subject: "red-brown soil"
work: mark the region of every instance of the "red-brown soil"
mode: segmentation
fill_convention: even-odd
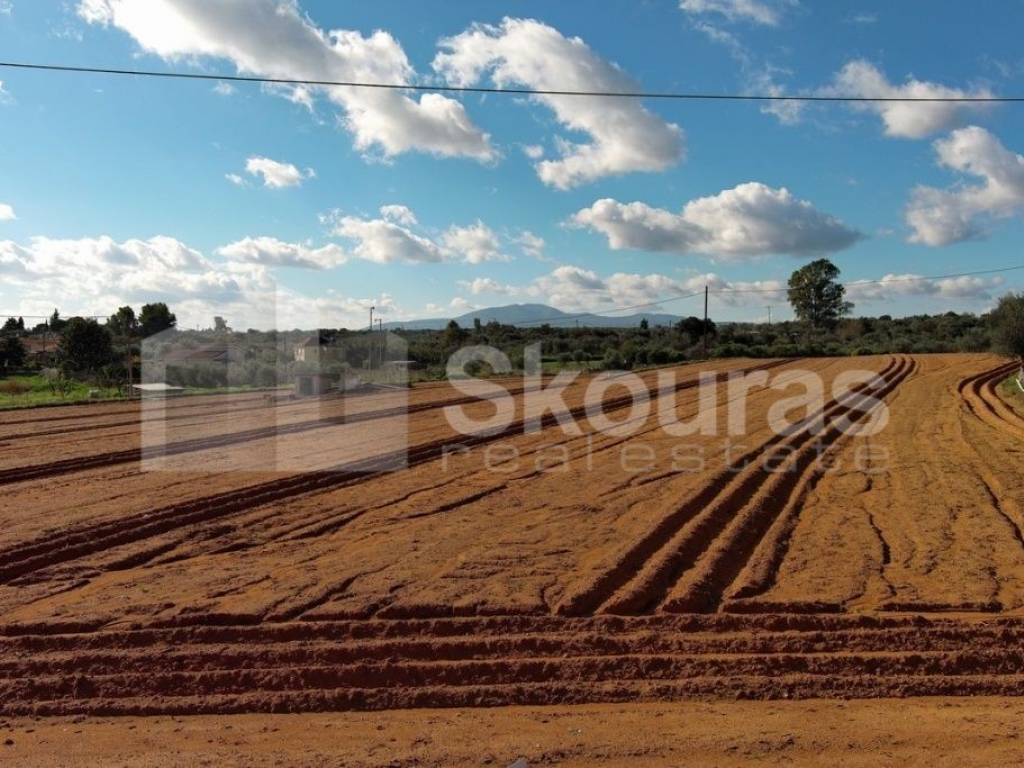
[[[411,710],[303,714],[166,717],[15,719],[0,723],[0,759],[21,766],[116,766],[120,768],[163,768],[183,766],[269,766],[370,768],[379,766],[457,768],[487,766],[505,768],[521,758],[530,766],[625,768],[745,768],[750,765],[876,768],[880,766],[962,766],[1003,768],[1024,763],[1021,729],[1024,705],[1020,698],[958,698],[838,701],[700,701],[535,707]]]
[[[1011,367],[987,354],[882,357],[724,363],[682,367],[670,388],[651,371],[640,378],[654,405],[648,416],[633,414],[620,386],[601,398],[606,419],[636,427],[629,435],[600,432],[584,414],[584,379],[565,390],[565,411],[544,415],[535,431],[524,431],[524,382],[503,382],[517,394],[511,427],[466,437],[451,429],[444,406],[459,403],[479,419],[494,413],[493,401],[475,401],[446,385],[320,401],[268,402],[259,396],[169,402],[165,445],[140,462],[149,414],[128,403],[0,414],[0,715],[109,717],[210,715],[549,704],[560,716],[604,719],[590,705],[643,701],[677,718],[665,703],[704,698],[782,699],[1018,695],[1024,682],[1024,473],[1024,420],[996,389]],[[765,371],[775,386],[754,385],[745,400],[748,419],[743,434],[672,436],[658,425],[659,409],[686,420],[698,413],[700,372]],[[880,375],[874,389],[862,385],[816,409],[788,411],[795,426],[779,434],[766,418],[786,411],[804,370],[820,375],[828,389],[837,377],[860,368]],[[872,437],[847,437],[834,426],[842,416],[861,424],[878,415],[867,396],[885,399],[889,423]],[[719,427],[740,397],[722,384],[715,395]],[[394,454],[397,436],[409,441],[402,468],[386,472],[378,461]],[[608,764],[626,764],[625,739],[610,747]],[[351,753],[351,764],[374,764],[372,755]],[[561,428],[571,414],[579,430]]]

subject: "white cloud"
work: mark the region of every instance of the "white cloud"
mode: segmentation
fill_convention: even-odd
[[[776,79],[778,75],[791,75],[789,71],[769,63],[759,64],[755,55],[732,32],[700,20],[693,25],[713,42],[724,47],[732,58],[740,66],[743,83],[744,93],[752,95],[762,94],[777,97],[787,93],[787,89],[778,83]],[[793,100],[763,101],[760,111],[764,114],[772,115],[785,125],[793,125],[799,123],[807,103]]]
[[[945,190],[919,185],[912,193],[905,215],[912,232],[909,241],[934,246],[941,246],[986,235],[988,222],[994,218],[1006,218],[1024,212],[1024,157],[1005,148],[995,136],[980,127],[973,126],[953,131],[949,137],[936,141],[934,145],[939,164],[950,169],[983,180],[979,185],[960,184]]]
[[[436,238],[419,227],[415,213],[404,205],[385,205],[380,208],[381,218],[373,219],[344,214],[335,210],[320,218],[332,234],[354,242],[351,252],[354,256],[379,263],[424,263],[448,261],[460,261],[471,264],[478,264],[489,261],[507,261],[511,258],[502,251],[502,239],[489,227],[480,220],[467,226],[451,225]]]
[[[474,224],[462,227],[452,226],[443,234],[441,239],[443,246],[465,262],[472,264],[478,264],[490,261],[508,261],[509,257],[501,252],[501,248],[497,234],[478,219]]]
[[[450,82],[463,86],[475,84],[489,71],[495,84],[500,87],[517,86],[543,90],[634,91],[639,86],[616,66],[600,58],[579,37],[566,38],[554,28],[534,20],[505,18],[499,26],[476,24],[458,36],[440,40],[442,50],[434,59],[433,68]],[[588,134],[590,142],[577,143],[559,135],[555,141],[561,158],[536,162],[537,174],[545,183],[563,190],[607,176],[639,171],[663,171],[683,158],[683,135],[681,129],[646,110],[636,99],[538,95],[531,98],[553,110],[558,121],[568,130]]]
[[[0,240],[0,286],[15,313],[47,315],[57,306],[65,317],[76,314],[105,315],[122,305],[166,301],[177,315],[180,327],[209,326],[214,315],[223,315],[236,327],[271,328],[364,327],[369,305],[375,305],[377,312],[398,319],[404,314],[388,294],[367,298],[346,297],[330,289],[320,296],[308,296],[278,285],[266,264],[243,261],[215,262],[174,238],[162,236],[120,242],[104,237],[73,239],[32,238],[24,244]],[[336,245],[310,251],[313,261],[325,258]],[[239,242],[272,242],[270,238],[257,238]],[[229,252],[232,258],[240,257],[240,247]],[[286,251],[289,244],[280,244],[279,248]],[[290,246],[298,253],[302,246]]]
[[[749,182],[715,195],[690,201],[678,214],[639,202],[623,203],[607,198],[596,201],[591,207],[580,210],[571,218],[571,224],[604,233],[612,250],[631,249],[682,254],[696,253],[732,260],[771,254],[810,256],[831,253],[851,246],[862,236],[833,217],[817,210],[807,201],[797,199],[785,188],[775,189],[756,182]]]
[[[985,278],[974,276],[966,276],[936,280],[924,279],[919,275],[909,274],[888,274],[877,281],[853,281],[847,284],[847,298],[866,302],[890,300],[901,297],[935,297],[953,299],[987,300],[991,298],[991,290],[998,288],[1004,281],[999,277]]]
[[[506,295],[514,291],[513,287],[508,285],[502,284],[491,278],[479,277],[469,281],[458,281],[458,285],[474,295],[487,294],[493,294]]]
[[[695,15],[719,15],[730,21],[743,21],[770,26],[776,26],[780,22],[783,11],[788,6],[794,6],[798,4],[795,0],[786,0],[772,2],[768,0],[680,0],[679,5],[680,9],[687,13]]]
[[[228,181],[235,185],[244,187],[247,183],[245,179],[238,174],[234,173],[228,173],[224,175]]]
[[[170,61],[208,57],[229,60],[240,73],[285,79],[411,83],[418,79],[400,44],[389,33],[379,30],[366,37],[353,30],[324,31],[315,26],[293,0],[80,0],[77,13],[88,23],[116,27],[128,33],[143,50]],[[463,156],[489,162],[497,157],[486,135],[472,123],[460,102],[431,92],[416,96],[403,91],[336,87],[301,87],[296,95],[295,89],[281,89],[292,98],[309,101],[309,93],[323,94],[344,111],[344,123],[360,152],[378,152],[386,158],[414,150],[445,156]]]
[[[449,306],[452,310],[460,313],[464,313],[478,308],[478,306],[471,303],[463,297],[455,297],[449,302]]]
[[[333,214],[327,218],[332,226],[332,234],[355,242],[352,253],[356,257],[379,263],[427,263],[445,261],[444,250],[430,239],[392,221],[385,219],[371,219]]]
[[[529,159],[536,160],[540,160],[544,154],[544,148],[540,145],[532,144],[534,145],[523,145],[522,149],[524,153]]]
[[[202,302],[212,305],[239,300],[243,288],[237,276],[216,267],[197,251],[171,237],[157,236],[146,240],[132,239],[121,242],[103,236],[95,238],[65,239],[34,237],[24,246],[7,240],[0,242],[0,281],[19,295],[20,311],[30,314],[47,314],[57,305],[64,312],[106,313],[120,304],[165,300]]]
[[[3,203],[0,203],[0,221],[11,221],[16,219],[15,211],[11,205]]]
[[[11,15],[14,9],[13,0],[0,0],[0,15]]]
[[[379,210],[382,217],[396,223],[408,226],[412,226],[418,223],[416,217],[409,207],[402,205],[393,204],[381,206]]]
[[[254,156],[247,159],[245,171],[251,175],[261,177],[263,181],[264,186],[272,188],[283,188],[301,185],[303,180],[315,177],[315,171],[308,169],[304,172],[291,163],[283,163],[264,157]]]
[[[910,78],[900,85],[893,85],[878,68],[864,60],[855,60],[848,63],[834,76],[833,83],[820,91],[823,95],[838,95],[871,98],[908,98],[991,97],[991,91],[983,87],[965,90]],[[904,138],[923,138],[961,123],[967,115],[988,111],[991,105],[947,102],[862,102],[850,104],[855,110],[876,112],[883,119],[886,135]]]
[[[284,242],[275,238],[265,237],[247,237],[218,249],[218,254],[233,261],[279,266],[318,269],[327,269],[345,263],[347,255],[341,247],[335,244],[328,244],[318,248],[313,248],[305,244]]]
[[[706,284],[712,292],[712,302],[727,306],[759,306],[768,301],[785,300],[786,288],[783,282],[774,280],[747,282],[728,281],[713,273],[696,275],[683,279],[677,279],[661,274],[615,273],[607,277],[601,277],[594,271],[566,264],[535,280],[524,291],[564,311],[585,311],[606,312],[623,307],[640,307],[636,310],[663,311],[680,314],[692,313],[684,302],[691,297],[696,303],[702,296]],[[661,301],[670,302],[660,307]]]
[[[781,124],[789,126],[799,124],[808,103],[794,100],[779,100],[767,102],[759,108],[762,113],[774,116]],[[773,67],[768,67],[748,75],[748,92],[776,97],[786,95],[788,90],[775,81],[775,75],[784,71]]]
[[[544,259],[544,249],[546,244],[543,238],[528,230],[521,230],[516,236],[512,238],[513,242],[518,245],[523,253],[528,256],[539,259]]]
[[[219,81],[214,85],[212,89],[215,94],[222,96],[232,96],[236,91],[235,87],[230,82],[224,81]]]

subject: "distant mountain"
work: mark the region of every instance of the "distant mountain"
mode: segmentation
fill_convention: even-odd
[[[472,327],[477,317],[483,325],[493,321],[503,324],[537,328],[545,323],[553,327],[606,327],[619,328],[639,326],[642,320],[646,318],[650,326],[671,325],[681,320],[679,316],[660,313],[644,313],[621,316],[608,316],[590,313],[567,313],[544,304],[514,304],[469,312],[454,318],[443,318],[424,319],[405,322],[385,323],[384,328],[414,330],[442,330],[453,319],[463,328]]]

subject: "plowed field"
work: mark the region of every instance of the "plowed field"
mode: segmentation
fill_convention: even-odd
[[[683,699],[1018,695],[1024,688],[1024,418],[997,389],[1013,367],[989,355],[900,356],[727,362],[679,367],[670,383],[655,370],[639,375],[650,409],[637,409],[623,386],[608,386],[595,407],[583,398],[590,379],[583,376],[538,410],[529,384],[506,379],[515,411],[504,424],[466,436],[450,426],[451,405],[481,419],[495,414],[494,396],[435,384],[400,392],[297,401],[244,396],[173,400],[162,415],[129,403],[0,413],[0,711],[1,715],[176,715],[674,701]],[[661,425],[666,414],[687,422],[711,403],[718,434],[672,434]],[[789,402],[809,377],[825,384],[823,403],[802,409]],[[877,378],[834,394],[832,385],[855,370],[871,370]],[[850,436],[839,425],[871,423],[885,411],[887,422],[872,436]],[[730,372],[754,374],[744,395],[725,386]],[[747,415],[741,432],[726,429],[741,402]],[[698,381],[710,371],[721,385],[708,394]],[[768,419],[787,413],[791,425],[779,431]]]

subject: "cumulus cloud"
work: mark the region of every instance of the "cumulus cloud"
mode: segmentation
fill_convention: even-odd
[[[508,261],[509,257],[502,253],[498,237],[495,232],[478,219],[474,224],[462,227],[458,226],[452,226],[442,235],[442,243],[444,248],[460,257],[464,261],[471,264],[478,264],[490,261]]]
[[[469,281],[458,281],[458,285],[474,295],[487,294],[495,294],[506,295],[510,293],[514,290],[511,286],[502,284],[491,278],[483,277],[479,277]]]
[[[285,263],[283,259],[246,259],[259,245],[264,253],[274,250],[301,254],[301,246],[276,245],[271,238],[248,239],[224,248],[226,261],[214,261],[175,238],[163,236],[121,241],[103,237],[73,239],[33,238],[23,244],[0,240],[0,285],[14,313],[48,315],[56,305],[64,316],[106,314],[121,305],[165,301],[171,305],[183,327],[208,326],[215,314],[227,317],[235,327],[273,328],[362,327],[369,305],[375,305],[379,313],[398,319],[404,314],[389,295],[361,298],[342,295],[330,289],[320,296],[307,296],[278,284],[267,264]],[[327,257],[334,245],[306,256],[315,263]]]
[[[489,227],[480,220],[468,225],[451,225],[437,237],[419,227],[415,213],[404,205],[385,205],[380,208],[380,218],[374,219],[345,214],[335,210],[321,218],[333,235],[353,241],[352,256],[380,263],[423,263],[449,261],[460,261],[471,264],[478,264],[489,261],[507,261],[510,257],[502,250],[502,239]]]
[[[542,90],[633,91],[639,86],[619,68],[598,56],[578,37],[567,38],[550,26],[535,20],[505,18],[499,26],[476,24],[457,36],[444,39],[439,44],[443,51],[434,58],[433,68],[450,82],[464,87],[478,83],[487,71],[498,87],[518,86]],[[567,189],[607,176],[639,171],[662,171],[683,158],[683,135],[681,129],[646,110],[637,100],[574,96],[538,95],[531,99],[550,108],[564,128],[589,135],[591,141],[578,143],[559,135],[555,140],[560,158],[536,161],[535,168],[543,182],[560,189]]]
[[[936,141],[934,145],[939,165],[983,181],[979,184],[960,184],[946,190],[920,185],[913,191],[905,215],[912,232],[909,241],[932,246],[941,246],[986,235],[988,226],[993,219],[1010,217],[1024,212],[1024,157],[1009,150],[993,135],[980,127],[973,126],[953,131],[949,137]]]
[[[286,79],[395,83],[416,82],[416,75],[400,43],[385,31],[377,31],[366,37],[353,30],[324,31],[315,26],[293,0],[79,0],[78,15],[90,24],[116,27],[129,34],[144,51],[170,61],[208,57],[229,60],[240,73]],[[311,103],[312,94],[323,95],[343,110],[345,127],[352,135],[356,148],[364,152],[377,152],[387,158],[414,150],[445,156],[463,156],[491,162],[496,156],[487,135],[474,125],[460,102],[431,92],[419,95],[396,90],[305,86],[280,90],[291,98]]]
[[[21,311],[31,314],[49,313],[57,305],[67,314],[72,311],[107,312],[120,303],[164,300],[205,302],[212,305],[237,300],[243,288],[236,276],[215,267],[198,251],[171,237],[157,236],[145,240],[131,239],[119,242],[107,236],[64,240],[37,236],[24,244],[0,240],[0,282],[18,293]]]
[[[780,22],[782,14],[786,7],[798,5],[797,0],[785,0],[773,2],[766,0],[680,0],[679,7],[686,13],[700,16],[707,15],[718,15],[730,21],[742,21],[775,27]]]
[[[890,300],[901,297],[935,297],[953,299],[986,300],[992,298],[991,291],[1002,285],[1003,279],[999,277],[986,278],[974,276],[963,276],[954,278],[928,279],[914,273],[900,274],[891,273],[876,281],[854,281],[847,284],[847,295],[850,299],[868,302]]]
[[[314,269],[327,269],[345,263],[347,255],[341,247],[335,244],[328,244],[318,248],[313,248],[306,244],[284,242],[275,238],[263,236],[264,237],[247,237],[219,248],[218,254],[230,260],[274,266],[296,267]]]
[[[224,81],[219,81],[214,85],[212,89],[215,94],[222,96],[232,96],[236,91],[235,87],[230,82]]]
[[[12,206],[8,204],[0,203],[0,221],[11,221],[17,218]]]
[[[642,305],[653,311],[667,311],[686,314],[685,305],[675,304],[676,299],[683,301],[688,298],[700,299],[706,284],[712,292],[712,302],[728,306],[752,305],[759,306],[766,301],[783,300],[786,294],[786,287],[781,281],[729,281],[713,273],[695,275],[680,279],[657,273],[645,274],[617,272],[607,277],[599,276],[595,271],[572,265],[564,265],[534,280],[525,290],[527,294],[543,299],[553,306],[568,311],[609,311],[619,307],[635,307]],[[664,307],[657,306],[663,301],[673,301]]]
[[[383,205],[379,210],[383,218],[407,226],[412,226],[418,223],[416,217],[409,207],[402,205],[393,204],[389,205]]]
[[[622,203],[607,197],[578,212],[570,219],[573,225],[590,229],[605,235],[612,250],[630,249],[681,254],[697,253],[727,260],[734,260],[771,254],[788,254],[796,256],[817,256],[841,250],[855,243],[862,236],[834,217],[818,211],[810,202],[796,198],[785,188],[774,189],[758,182],[749,182],[711,196],[689,201],[679,214],[640,202]]]
[[[254,156],[247,159],[245,171],[253,176],[262,178],[264,186],[272,188],[285,188],[299,185],[306,179],[315,177],[315,171],[310,168],[304,172],[300,170],[293,164],[280,162],[264,157]],[[233,180],[229,174],[229,180]]]
[[[546,244],[543,238],[528,230],[523,230],[511,239],[517,245],[525,255],[539,259],[544,259],[544,249]]]
[[[965,90],[909,77],[903,84],[892,84],[877,67],[865,60],[855,60],[846,64],[835,76],[832,83],[819,91],[824,95],[839,95],[869,98],[908,98],[991,97],[991,91],[983,87]],[[991,105],[947,102],[861,102],[850,105],[856,110],[876,112],[882,119],[886,135],[903,138],[923,138],[959,124],[969,115],[988,111]]]
[[[367,219],[354,216],[339,216],[334,218],[332,230],[333,234],[354,242],[352,253],[356,257],[378,263],[427,263],[444,261],[446,257],[443,249],[426,236],[415,233],[411,229],[384,218],[378,219]]]

